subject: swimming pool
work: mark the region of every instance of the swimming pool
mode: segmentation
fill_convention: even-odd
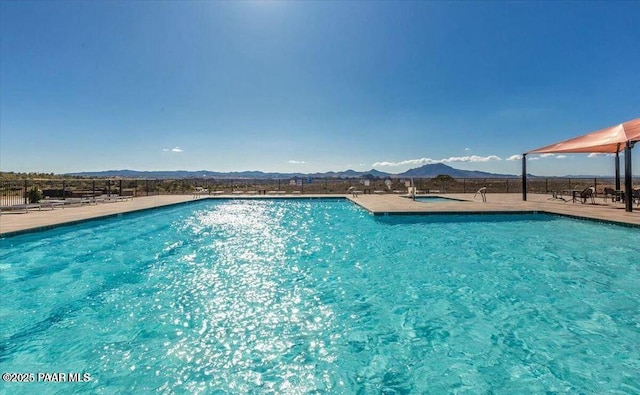
[[[640,308],[639,232],[634,229],[545,215],[373,216],[345,201],[220,200],[204,201],[0,240],[0,275],[3,297],[0,301],[0,362],[3,372],[87,372],[92,379],[85,383],[11,383],[1,387],[8,392],[170,393],[175,392],[266,393],[418,393],[479,392],[510,393],[570,392],[574,393],[633,392],[639,389]]]

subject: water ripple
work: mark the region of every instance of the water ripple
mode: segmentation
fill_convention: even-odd
[[[640,360],[636,345],[640,342],[638,231],[551,217],[474,218],[372,217],[351,204],[337,201],[261,201],[225,200],[206,202],[50,232],[2,241],[0,276],[5,296],[0,305],[0,365],[10,371],[88,371],[95,379],[83,387],[33,386],[40,393],[90,392],[95,393],[381,393],[390,394],[470,392],[503,393],[556,392],[633,392],[640,388],[637,374]]]

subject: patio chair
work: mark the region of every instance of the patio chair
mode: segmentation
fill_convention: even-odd
[[[41,205],[39,204],[16,204],[18,205],[14,205],[0,206],[0,214],[4,211],[19,211],[24,213],[28,213],[29,211],[27,210],[37,208],[39,212],[41,209]]]
[[[609,198],[613,203],[615,196],[616,198],[616,192],[613,188],[605,187],[603,191],[604,194],[603,199],[606,202]]]
[[[481,187],[474,195],[474,199],[479,194],[480,194],[483,202],[487,202],[486,197],[486,187]]]
[[[562,200],[563,202],[567,202],[567,199],[564,198],[561,191],[551,190],[551,192],[552,196],[546,200]]]
[[[636,202],[637,206],[640,206],[640,189],[637,189],[632,191],[632,200]]]
[[[199,187],[195,187],[194,191],[193,192],[193,198],[198,198],[202,196],[203,195],[209,194],[209,190],[207,188]]]
[[[590,199],[592,204],[595,204],[594,196],[595,192],[595,188],[593,187],[588,187],[581,192],[578,198],[582,204],[586,203],[588,199]]]
[[[47,207],[52,209],[52,210],[56,207],[61,207],[64,209],[65,204],[63,200],[45,199],[39,201],[42,207]]]
[[[347,192],[352,194],[353,197],[358,197],[359,194],[362,194],[362,191],[354,189],[356,188],[352,186],[348,188]]]

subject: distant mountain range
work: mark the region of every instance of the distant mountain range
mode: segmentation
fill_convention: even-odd
[[[95,172],[85,172],[69,173],[65,175],[98,178],[118,177],[123,178],[157,178],[161,179],[196,178],[238,179],[242,178],[251,179],[279,178],[286,179],[298,177],[303,178],[357,178],[361,177],[368,178],[400,178],[404,177],[425,178],[431,178],[441,175],[448,175],[455,178],[512,178],[520,176],[458,169],[442,164],[428,164],[397,174],[387,173],[373,169],[361,172],[352,170],[348,170],[340,172],[310,173],[282,173],[254,171],[231,172],[197,171],[187,171],[183,170],[171,171],[146,171],[124,170],[111,170]]]

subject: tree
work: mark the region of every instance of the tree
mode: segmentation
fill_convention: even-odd
[[[435,185],[436,184],[442,188],[442,192],[446,192],[446,185],[447,183],[452,184],[450,183],[455,183],[455,179],[451,176],[446,174],[442,174],[437,176],[431,181],[433,181]]]
[[[455,182],[455,180],[452,176],[445,174],[441,174],[437,176],[431,181],[436,182],[442,183],[447,182]]]
[[[36,187],[32,187],[28,192],[28,197],[29,203],[38,203],[43,197],[42,191],[38,188]]]

